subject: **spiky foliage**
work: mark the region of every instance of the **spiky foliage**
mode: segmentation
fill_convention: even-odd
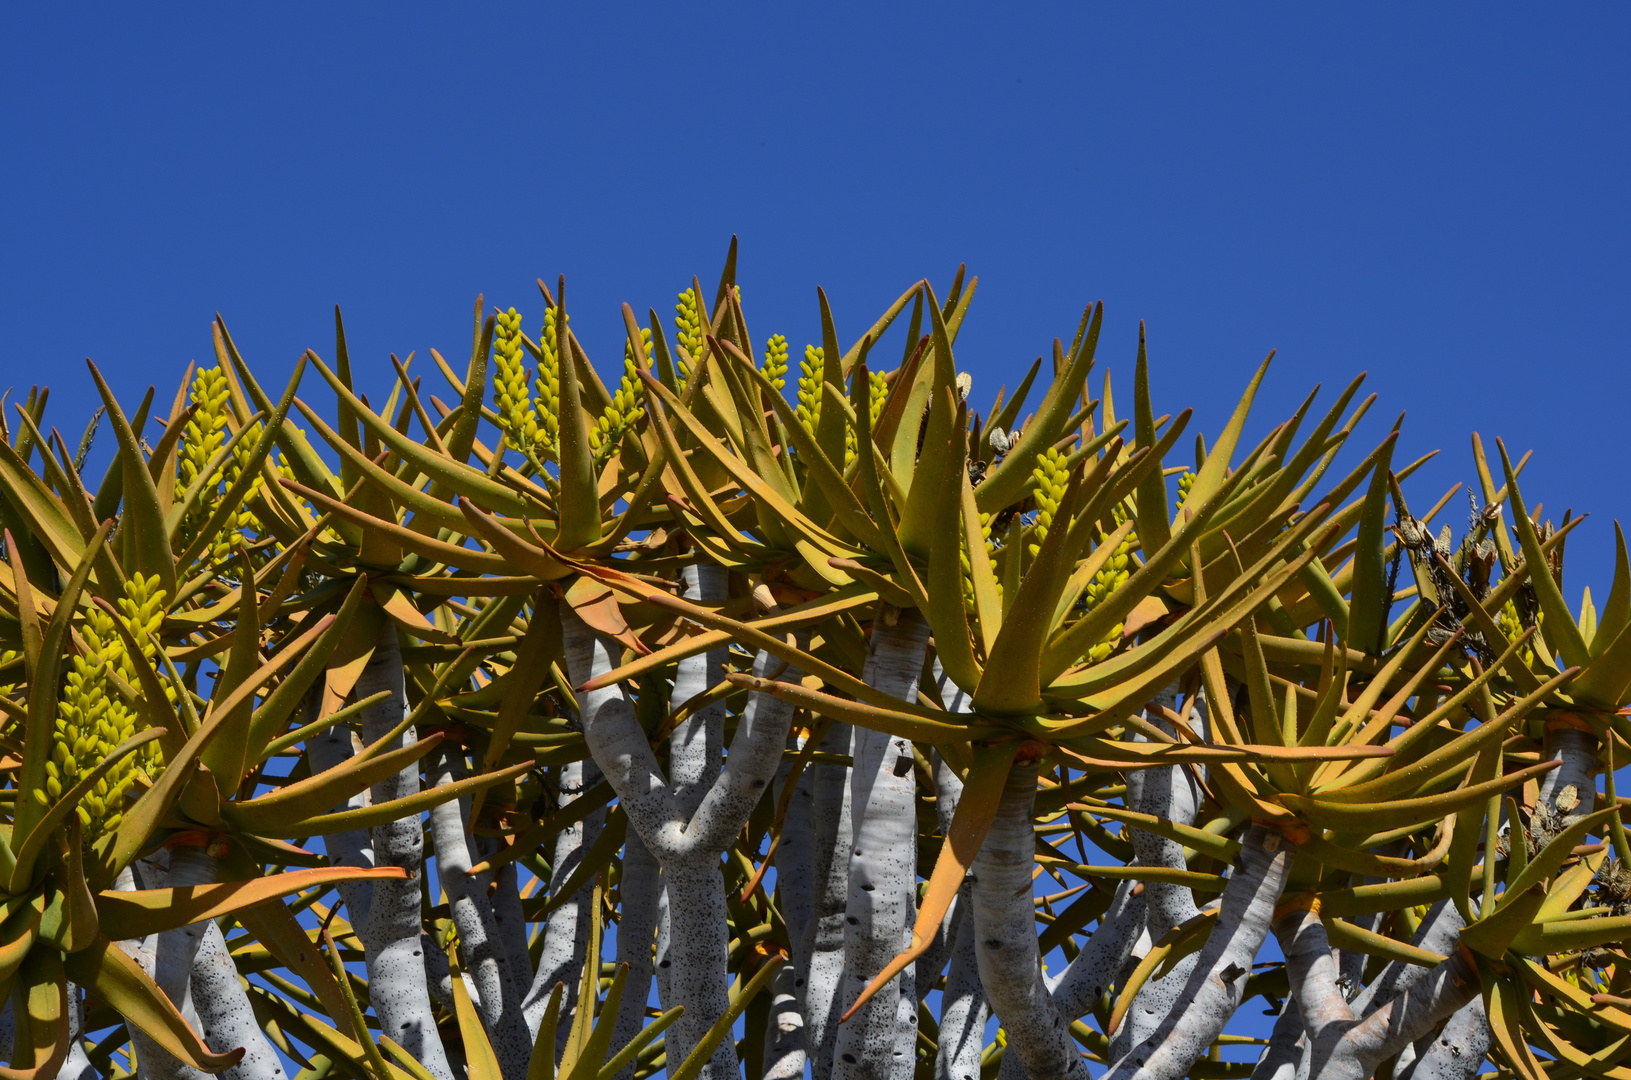
[[[667,348],[625,310],[622,376],[610,392],[560,360],[558,292],[535,345],[512,308],[484,320],[442,415],[406,374],[379,410],[353,391],[349,362],[304,361],[337,401],[332,415],[263,387],[218,323],[215,366],[189,376],[179,442],[103,400],[118,446],[116,483],[61,453],[36,460],[45,394],[30,394],[0,453],[0,709],[4,709],[0,947],[19,1032],[12,1067],[46,1075],[170,1075],[186,1070],[378,1077],[744,1077],[975,1076],[1081,1077],[1092,1060],[1117,1079],[1211,1078],[1305,1069],[1310,1079],[1469,1075],[1485,1057],[1526,1080],[1613,1076],[1627,1020],[1630,855],[1613,774],[1631,759],[1631,561],[1624,554],[1604,603],[1562,601],[1562,527],[1530,519],[1514,463],[1473,446],[1480,500],[1461,538],[1410,506],[1393,435],[1340,476],[1326,474],[1366,408],[1351,386],[1304,432],[1305,407],[1255,448],[1239,443],[1258,379],[1169,499],[1162,466],[1189,414],[1159,427],[1140,358],[1130,420],[1079,410],[1100,327],[1090,311],[1038,402],[1026,384],[976,432],[953,350],[976,284],[958,275],[944,299],[919,282],[846,350],[828,311],[789,402],[783,338],[752,358],[730,258],[716,311],[682,294],[679,345],[696,363],[678,389],[647,375]],[[887,378],[871,364],[894,318],[909,311],[916,365]],[[1256,996],[1282,1015],[1266,1047],[1242,1039],[1236,1010]],[[89,989],[83,1030],[67,1033],[69,987]],[[821,383],[843,356],[848,409]],[[1271,932],[1286,962],[1256,961]]]

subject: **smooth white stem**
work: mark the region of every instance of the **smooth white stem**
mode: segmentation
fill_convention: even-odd
[[[1032,874],[1035,863],[1035,844],[1032,821],[1038,770],[1036,764],[1016,762],[1010,771],[993,824],[973,863],[972,913],[981,983],[1009,1039],[1004,1055],[1016,1054],[1031,1080],[1087,1080],[1089,1073],[1069,1031],[1068,1021],[1056,1010],[1043,977],[1035,925]]]
[[[158,934],[155,952],[154,980],[181,1012],[189,1017],[195,1012],[191,991],[191,971],[205,932],[206,922],[198,922]],[[200,846],[181,846],[171,851],[165,885],[174,888],[191,887],[212,884],[216,881],[216,861]]]
[[[772,1003],[766,1032],[763,1080],[803,1080],[807,1059],[804,1019],[799,1009],[795,966],[789,963],[778,970],[772,981]]]
[[[1287,963],[1287,969],[1310,1045],[1309,1076],[1314,1080],[1366,1080],[1382,1062],[1435,1028],[1439,1022],[1477,995],[1479,988],[1477,974],[1458,950],[1362,1019],[1357,1018],[1342,993],[1339,971],[1319,916],[1309,911],[1291,911],[1273,925]]]
[[[845,964],[839,998],[845,1009],[902,948],[908,933],[916,899],[916,791],[912,745],[904,738],[858,728],[855,732],[851,778],[852,824],[846,909]],[[902,991],[898,978],[880,990],[839,1028],[834,1050],[833,1075],[841,1080],[890,1080],[900,1051],[898,1006]],[[928,625],[914,609],[898,612],[893,627],[881,616],[875,622],[864,671],[866,684],[904,701],[915,701],[928,639]]]
[[[565,984],[559,1018],[565,1025],[575,1004],[589,935],[589,922],[583,917],[592,899],[592,883],[586,883],[580,891],[554,907],[545,918],[543,946],[533,980],[522,1009],[530,1036],[535,1039],[556,983]],[[558,895],[600,832],[605,812],[597,810],[583,819],[557,832],[549,871],[551,895]],[[570,805],[596,780],[594,763],[574,762],[554,767],[553,774],[561,806]]]
[[[620,916],[617,940],[617,961],[629,966],[610,1049],[614,1053],[636,1036],[644,1025],[646,1008],[654,973],[653,941],[657,923],[661,873],[659,865],[636,833],[626,836],[619,888]],[[630,1080],[635,1066],[633,1062],[618,1074],[617,1080]]]
[[[1547,759],[1561,761],[1562,765],[1543,775],[1538,800],[1558,817],[1585,815],[1594,811],[1596,798],[1595,772],[1599,767],[1596,736],[1574,728],[1556,727],[1547,732],[1546,741]]]
[[[850,770],[842,765],[819,763],[811,765],[816,855],[811,917],[806,930],[807,975],[799,999],[807,1030],[806,1040],[813,1080],[829,1080],[840,1012],[838,994],[843,976],[849,870],[848,843],[852,830]],[[851,727],[837,722],[830,728],[821,750],[835,754],[850,754],[854,738]]]
[[[139,1080],[204,1080],[207,1074],[182,1063],[162,1048],[137,1027],[131,1026],[132,1047],[136,1050]],[[165,851],[161,850],[127,867],[117,877],[114,884],[115,892],[166,887]],[[117,946],[133,959],[150,978],[155,972],[158,935],[151,935],[145,938],[118,941]],[[188,1017],[189,1024],[195,1019]]]
[[[1357,1016],[1366,1016],[1393,999],[1427,974],[1428,968],[1400,961],[1391,961],[1352,1002],[1352,1013]],[[1449,900],[1440,900],[1432,906],[1413,936],[1413,944],[1422,949],[1444,955],[1455,952],[1459,944],[1459,934],[1465,924],[1455,904]]]
[[[192,972],[193,999],[201,1022],[200,1033],[209,1049],[218,1053],[245,1047],[245,1055],[239,1062],[219,1075],[227,1080],[287,1080],[279,1055],[266,1037],[256,1017],[239,973],[216,921],[207,920],[202,924],[205,928]]]
[[[934,1080],[980,1080],[985,1027],[990,1016],[990,1008],[980,982],[974,923],[972,918],[962,918],[954,942],[946,984],[942,994]],[[958,907],[965,910],[971,906],[971,884],[965,883],[960,890]]]
[[[423,872],[423,833],[418,813],[372,828],[370,838],[376,865],[400,867],[408,873],[406,879],[374,881],[368,918],[353,926],[364,946],[371,1004],[383,1030],[439,1080],[453,1080],[454,1075],[432,1013],[421,936],[423,917],[420,876]],[[386,619],[375,648],[353,689],[359,700],[387,690],[391,696],[361,712],[362,738],[370,745],[387,736],[407,715],[404,669],[395,625]],[[371,801],[376,805],[415,794],[420,790],[419,765],[415,763],[371,786]],[[417,740],[411,727],[398,736],[396,745],[405,746]]]
[[[448,899],[451,917],[458,934],[461,967],[476,987],[482,1021],[505,1080],[524,1080],[532,1050],[532,1040],[522,1012],[522,999],[514,994],[503,970],[503,947],[498,922],[487,892],[493,875],[469,876],[473,864],[466,835],[469,798],[449,800],[431,809],[429,816],[440,884]],[[467,775],[462,748],[444,746],[438,749],[429,774],[432,784],[439,787],[456,783]]]
[[[1069,1020],[1080,1018],[1096,1006],[1126,962],[1145,926],[1147,890],[1128,880],[1118,886],[1109,906],[1086,944],[1061,974],[1051,991],[1055,1007]]]
[[[1301,1017],[1294,995],[1287,998],[1272,1030],[1269,1040],[1253,1070],[1250,1080],[1292,1080],[1297,1075],[1304,1053],[1305,1041]]]
[[[1141,989],[1110,1044],[1110,1060],[1118,1060],[1146,1042],[1181,1002],[1183,991],[1198,961],[1197,953],[1181,958],[1166,974],[1150,979]],[[1194,825],[1202,794],[1196,775],[1186,766],[1128,771],[1125,803],[1128,808],[1167,819],[1179,824]],[[1170,883],[1149,882],[1145,887],[1146,923],[1150,938],[1155,939],[1199,913],[1190,888]],[[1138,864],[1178,870],[1188,869],[1182,844],[1132,826],[1123,832],[1136,851]],[[1178,687],[1174,682],[1157,695],[1157,703],[1170,709],[1176,709]],[[1206,715],[1204,702],[1197,701],[1190,723],[1204,738]],[[1144,719],[1171,734],[1176,732],[1158,713],[1145,712]],[[1133,741],[1142,741],[1144,737],[1135,735]]]
[[[690,820],[719,773],[723,748],[723,730],[726,708],[724,701],[715,701],[678,723],[670,737],[668,775],[682,819]],[[714,649],[678,661],[669,707],[676,710],[722,681],[726,649]],[[722,567],[705,563],[694,563],[680,569],[684,599],[705,604],[719,603],[728,597],[728,574]]]
[[[305,747],[311,771],[316,774],[342,766],[356,754],[355,736],[350,724],[335,724],[307,740]],[[371,839],[367,830],[356,829],[323,835],[322,840],[330,865],[369,869],[375,865]],[[337,887],[346,909],[346,917],[354,928],[367,923],[373,896],[371,881],[340,882]],[[323,695],[315,691],[307,695],[301,721],[307,724],[317,722]],[[365,807],[369,801],[371,792],[364,790],[331,809],[335,812]]]
[[[1395,1075],[1399,1080],[1471,1080],[1478,1075],[1492,1044],[1492,1034],[1481,996],[1475,996],[1451,1016],[1438,1036],[1415,1046],[1416,1060],[1396,1068]],[[1400,1062],[1406,1056],[1401,1051]]]
[[[1181,993],[1181,1008],[1173,1009],[1147,1042],[1137,1046],[1107,1073],[1109,1080],[1179,1080],[1199,1061],[1239,1007],[1257,953],[1268,934],[1274,910],[1288,876],[1293,852],[1278,834],[1254,825],[1248,832],[1239,864],[1231,875],[1221,899],[1217,919]]]

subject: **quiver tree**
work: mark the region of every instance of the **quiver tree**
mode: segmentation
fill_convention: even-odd
[[[732,251],[711,304],[694,278],[672,325],[622,309],[623,366],[604,382],[549,288],[535,342],[517,309],[477,313],[464,371],[431,354],[452,392],[446,405],[394,358],[380,408],[362,390],[339,320],[331,362],[310,351],[274,400],[217,320],[214,366],[187,370],[168,414],[125,410],[98,378],[115,449],[105,474],[86,479],[94,420],[75,454],[45,419],[46,392],[28,394],[0,439],[0,708],[5,712],[0,949],[12,1075],[531,1077],[941,1077],[1470,1076],[1486,1057],[1528,1080],[1614,1074],[1631,1017],[1623,954],[1631,876],[1613,771],[1625,758],[1631,573],[1622,549],[1606,603],[1563,601],[1563,526],[1531,519],[1503,446],[1497,470],[1474,442],[1478,502],[1464,538],[1434,523],[1456,492],[1414,517],[1396,428],[1354,463],[1333,469],[1370,404],[1354,382],[1318,413],[1312,396],[1254,446],[1243,441],[1264,363],[1225,428],[1178,455],[1191,416],[1158,416],[1142,337],[1123,419],[1099,366],[1100,308],[981,418],[953,353],[977,283],[914,284],[847,348],[828,304],[794,379],[786,339],[749,334]],[[1241,1008],[1259,996],[1278,1017],[1263,1046],[1242,1039]],[[896,322],[906,327],[898,365],[878,361]],[[335,402],[325,411],[300,387],[315,373]]]

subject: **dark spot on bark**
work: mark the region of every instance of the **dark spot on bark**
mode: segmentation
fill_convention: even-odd
[[[847,917],[846,922],[850,925],[858,925],[858,919],[855,917]]]
[[[851,1054],[845,1053],[840,1056],[844,1062],[848,1064],[856,1064],[856,1058]]]
[[[984,943],[989,950],[997,950],[1001,948],[1001,944],[1000,940],[994,939],[987,939]]]
[[[805,981],[802,977],[795,980],[795,987],[802,987],[805,985]]]
[[[1220,979],[1226,985],[1231,984],[1242,975],[1245,974],[1245,969],[1232,962],[1220,973]]]
[[[421,952],[419,950],[415,950],[412,954],[413,956],[417,957],[421,956]]]
[[[671,960],[665,959],[659,963],[658,967],[665,969],[669,968],[671,965]]]
[[[899,755],[893,766],[893,774],[897,777],[905,777],[912,771],[913,761],[911,757],[904,755]]]
[[[854,849],[852,854],[856,857],[861,857],[863,853],[860,849]]]
[[[860,885],[862,891],[869,892],[874,891],[875,886],[869,883]]]
[[[403,1022],[401,1026],[402,1030],[408,1030],[412,1026],[411,1022]]]
[[[756,779],[752,782],[754,787],[762,787],[765,785],[765,781],[762,779]]]

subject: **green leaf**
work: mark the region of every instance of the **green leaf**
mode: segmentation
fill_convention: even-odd
[[[564,305],[564,280],[560,280],[555,322],[560,376],[559,435],[559,504],[560,522],[557,544],[562,551],[569,551],[589,545],[601,538],[602,530],[598,490],[588,429],[591,420],[583,407],[578,370],[571,349],[571,340]],[[462,493],[477,494],[466,488],[458,488]]]
[[[1540,541],[1518,489],[1515,474],[1503,442],[1497,438],[1497,445],[1502,461],[1508,496],[1513,512],[1513,524],[1519,537],[1531,584],[1544,616],[1540,632],[1554,654],[1560,656],[1565,665],[1586,668],[1591,662],[1590,653],[1542,551]]]
[[[164,527],[164,517],[156,487],[146,465],[139,442],[111,391],[94,363],[86,361],[100,392],[119,443],[124,469],[123,529],[120,533],[132,547],[135,568],[145,575],[156,576],[167,596],[174,598],[176,594],[176,568]]]
[[[1383,618],[1391,599],[1387,594],[1387,570],[1384,549],[1385,518],[1388,502],[1388,481],[1392,450],[1398,434],[1394,432],[1390,434],[1375,463],[1360,517],[1357,546],[1354,558],[1353,582],[1349,602],[1348,643],[1368,653],[1382,652]]]
[[[1367,833],[1398,830],[1410,826],[1419,826],[1472,807],[1494,795],[1500,794],[1555,767],[1557,763],[1548,760],[1482,783],[1472,784],[1443,794],[1395,800],[1382,805],[1339,803],[1287,793],[1281,796],[1285,804],[1314,824],[1337,831]]]
[[[1066,370],[1050,387],[1033,420],[1025,426],[1019,442],[976,490],[976,500],[981,512],[995,513],[1021,498],[1037,455],[1060,439],[1074,410],[1078,395],[1092,367],[1102,321],[1102,303],[1094,304],[1091,322]],[[1106,427],[1114,423],[1107,416]]]
[[[258,830],[257,835],[297,838],[372,827],[424,812],[451,799],[460,798],[487,787],[512,781],[532,769],[536,762],[531,759],[492,774],[473,776],[451,784],[439,786],[397,799],[364,807],[315,816],[296,823],[269,828],[269,823],[242,821],[246,830],[251,826]],[[233,809],[228,807],[227,813],[232,815]]]
[[[195,886],[100,893],[95,897],[103,934],[119,940],[144,937],[201,921],[235,914],[250,907],[319,886],[331,885],[344,881],[403,880],[408,875],[400,868],[325,867],[302,870],[287,870],[272,876]]]
[[[1136,519],[1141,544],[1148,550],[1158,550],[1170,540],[1170,520],[1168,516],[1168,495],[1163,471],[1158,460],[1156,466],[1145,473],[1137,488]],[[1145,329],[1141,319],[1134,383],[1135,413],[1135,448],[1155,447],[1156,442],[1154,415],[1150,398]]]
[[[242,1047],[223,1053],[212,1053],[189,1026],[161,989],[104,934],[85,949],[68,955],[62,964],[67,976],[111,1007],[129,1024],[142,1031],[164,1050],[188,1065],[207,1072],[220,1072],[241,1060],[245,1051]]]

